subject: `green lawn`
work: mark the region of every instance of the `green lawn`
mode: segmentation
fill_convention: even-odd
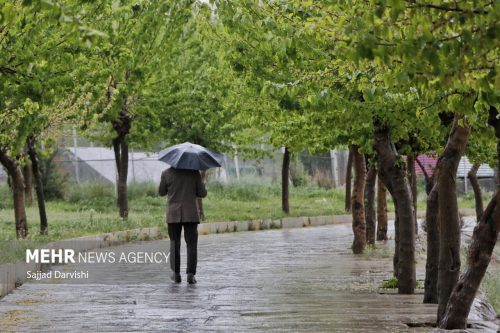
[[[43,237],[38,235],[39,221],[37,206],[27,207],[27,213],[31,239],[53,240],[133,228],[165,225],[165,213],[166,199],[156,195],[156,186],[152,184],[131,185],[129,192],[130,200],[130,212],[128,220],[120,220],[115,204],[113,187],[100,184],[89,184],[80,186],[74,185],[68,191],[65,200],[51,201],[47,202],[47,207],[49,222],[49,236]],[[209,183],[208,188],[209,195],[203,200],[206,219],[205,222],[267,218],[279,218],[285,216],[281,210],[280,184],[268,184],[252,182],[242,182],[237,184],[223,185],[219,183]],[[299,187],[291,189],[290,202],[291,216],[309,216],[343,214],[343,190],[325,189],[317,187]],[[15,239],[14,217],[10,195],[5,187],[0,189],[0,239],[5,240]]]
[[[165,199],[156,195],[156,184],[139,184],[130,186],[129,192],[130,202],[130,214],[127,220],[119,220],[115,202],[114,188],[110,185],[94,184],[78,185],[74,184],[65,191],[65,200],[47,201],[47,207],[49,222],[49,236],[38,236],[39,224],[38,211],[35,205],[26,209],[30,231],[30,239],[48,241],[134,228],[157,226],[163,227],[165,223]],[[280,218],[285,216],[281,209],[281,193],[280,184],[250,179],[237,183],[223,184],[211,181],[208,186],[208,196],[204,200],[205,222],[273,218]],[[290,216],[311,216],[344,214],[344,189],[326,189],[315,186],[290,187]],[[14,216],[9,189],[3,185],[0,189],[0,240],[15,240]],[[460,208],[474,208],[473,194],[459,198]],[[425,193],[420,192],[418,199],[418,210],[425,210]],[[393,205],[389,202],[389,210],[393,210]]]

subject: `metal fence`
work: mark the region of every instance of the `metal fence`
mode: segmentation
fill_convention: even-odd
[[[104,147],[82,147],[75,145],[69,148],[60,147],[52,160],[53,166],[58,174],[70,181],[77,182],[102,182],[115,184],[117,179],[115,159],[113,149]],[[290,181],[297,185],[308,183],[324,187],[340,187],[345,185],[348,154],[347,150],[333,150],[322,155],[311,155],[304,152],[291,155],[290,172]],[[209,179],[225,182],[229,182],[247,179],[269,182],[281,182],[281,173],[284,149],[273,149],[264,159],[247,159],[236,152],[224,154],[224,167],[209,171]],[[155,183],[159,182],[162,171],[166,169],[167,165],[159,161],[157,153],[139,152],[131,150],[129,154],[129,162],[128,183],[134,183],[151,182]],[[463,181],[471,165],[464,156],[459,166],[457,176],[459,182],[458,189],[462,192],[468,192],[470,188],[469,181]],[[481,183],[487,189],[494,188],[494,171],[486,165],[482,165],[478,176],[483,179]],[[420,160],[430,174],[437,159],[427,156],[419,156]],[[0,182],[6,182],[7,178],[5,171],[0,166]],[[419,167],[415,165],[419,178],[423,177]]]
[[[103,182],[116,183],[117,175],[114,154],[110,148],[98,147],[78,147],[77,149],[73,148],[60,149],[57,155],[53,160],[54,165],[58,172],[66,176],[69,180],[77,182]],[[344,185],[348,153],[344,151],[333,151],[322,156],[315,156],[304,153],[292,154],[290,166],[291,176],[291,181],[300,182],[314,182],[320,186],[333,187]],[[263,159],[247,159],[237,153],[225,153],[223,167],[209,171],[209,178],[223,182],[237,181],[244,179],[261,179],[265,181],[281,181],[281,174],[283,155],[282,150],[276,150]],[[153,182],[159,182],[161,172],[168,167],[165,163],[158,161],[157,153],[138,152],[130,151],[129,157],[128,183]]]

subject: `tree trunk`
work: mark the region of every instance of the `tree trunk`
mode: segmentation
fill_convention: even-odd
[[[385,241],[388,239],[387,236],[388,218],[387,220],[387,202],[386,198],[387,194],[387,191],[385,186],[378,176],[377,193],[377,241]]]
[[[35,143],[33,138],[29,138],[27,141],[28,153],[31,161],[34,179],[35,181],[35,189],[37,197],[37,201],[39,210],[40,222],[40,235],[48,235],[48,221],[46,211],[43,185],[39,162],[38,154],[35,147]]]
[[[445,312],[439,325],[440,328],[449,329],[465,329],[468,315],[477,291],[489,265],[494,248],[496,244],[500,227],[500,192],[497,191],[485,211],[481,219],[475,228],[472,237],[472,241],[469,247],[467,261],[468,265],[464,273],[454,288],[447,304]]]
[[[366,240],[368,244],[374,245],[375,243],[376,220],[375,197],[375,186],[377,178],[377,172],[375,166],[370,166],[367,173],[366,180],[365,193],[364,191],[365,201],[366,227]]]
[[[24,180],[23,175],[21,169],[16,161],[10,158],[5,152],[0,149],[0,162],[5,168],[9,174],[11,178],[12,183],[13,199],[15,218],[16,235],[18,239],[25,239],[28,235],[28,229],[26,213],[25,206],[25,191]]]
[[[33,204],[32,177],[33,172],[31,164],[27,162],[25,166],[24,166],[22,170],[25,183],[25,198],[26,206],[30,206]]]
[[[413,206],[414,206],[415,233],[417,236],[418,232],[418,226],[416,214],[417,214],[417,197],[418,193],[417,188],[417,182],[415,166],[415,156],[411,154],[407,156],[408,177],[411,189]]]
[[[352,175],[353,153],[352,148],[350,148],[349,151],[346,170],[345,191],[345,211],[350,213],[351,209],[351,197]]]
[[[290,209],[289,208],[289,189],[290,161],[290,155],[289,151],[287,147],[285,147],[285,151],[283,156],[282,173],[282,209],[284,213],[289,214]]]
[[[117,205],[119,209],[119,216],[122,218],[128,218],[128,189],[127,185],[128,171],[128,146],[124,137],[119,136],[113,139],[113,144],[115,156],[118,177],[117,182]]]
[[[363,252],[366,246],[366,227],[364,203],[364,194],[366,175],[366,166],[364,156],[358,152],[358,147],[353,146],[352,150],[353,154],[354,170],[355,171],[354,178],[354,186],[351,198],[352,224],[354,238],[352,247],[353,253],[358,254]]]
[[[439,248],[439,224],[438,215],[439,211],[438,200],[438,188],[437,183],[433,180],[437,180],[438,167],[437,166],[430,182],[435,183],[427,198],[426,217],[427,245],[426,271],[424,287],[424,299],[423,303],[436,304],[438,303],[438,282]]]
[[[399,260],[397,269],[398,285],[398,294],[413,294],[416,283],[415,258],[415,218],[412,200],[411,190],[407,181],[406,174],[406,169],[403,165],[401,156],[398,155],[393,143],[390,140],[389,133],[389,129],[378,124],[375,124],[376,128],[375,136],[374,147],[377,152],[379,165],[379,175],[391,194],[394,200],[399,228],[397,232],[399,236],[399,245],[396,249],[399,254]]]
[[[128,151],[127,135],[129,134],[131,126],[131,119],[128,114],[127,105],[127,99],[125,95],[123,103],[124,104],[117,120],[113,122],[113,129],[116,131],[117,135],[112,141],[114,150],[118,179],[117,180],[117,205],[119,209],[119,216],[124,219],[128,218],[128,214],[129,210],[128,205],[128,189],[127,185],[129,156]]]
[[[492,254],[498,238],[498,233],[500,230],[500,192],[497,188],[497,191],[483,213],[479,221],[474,230],[468,252],[467,268],[454,288],[451,294],[441,321],[439,323],[439,328],[452,329],[465,329],[468,315],[472,304],[491,259]],[[498,113],[496,108],[490,106],[488,123],[495,129],[495,135],[497,139],[497,157],[498,165],[500,165],[500,119],[497,119]]]
[[[444,151],[438,162],[440,164],[438,186],[439,223],[440,237],[438,279],[438,324],[442,319],[452,290],[458,280],[460,271],[460,248],[461,232],[456,190],[456,175],[459,163],[465,148],[469,134],[470,129],[459,125],[459,121],[464,118],[461,116],[455,116],[452,128]]]
[[[483,202],[481,188],[480,188],[477,176],[477,172],[480,166],[480,164],[478,163],[474,163],[471,169],[468,173],[467,178],[469,179],[472,186],[474,192],[475,202],[476,215],[477,219],[476,221],[479,222],[483,213],[484,209],[483,206]]]

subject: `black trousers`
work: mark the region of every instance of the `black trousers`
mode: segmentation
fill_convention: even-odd
[[[181,234],[182,228],[184,228],[184,237],[187,249],[187,266],[186,273],[196,274],[197,260],[197,253],[198,231],[197,232],[198,222],[187,222],[185,223],[167,223],[168,227],[168,232],[170,240],[170,268],[176,273],[180,273],[180,256]]]

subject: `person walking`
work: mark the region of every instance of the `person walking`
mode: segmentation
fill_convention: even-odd
[[[179,169],[171,167],[162,172],[159,188],[159,194],[162,196],[168,195],[167,206],[167,220],[168,232],[170,240],[170,265],[172,272],[171,279],[176,283],[182,283],[180,271],[180,256],[181,234],[182,229],[184,229],[184,237],[187,249],[187,269],[186,267],[187,281],[190,284],[196,284],[196,280],[198,232],[197,228],[200,221],[200,215],[197,198],[201,198],[206,197],[207,191],[198,170]]]

